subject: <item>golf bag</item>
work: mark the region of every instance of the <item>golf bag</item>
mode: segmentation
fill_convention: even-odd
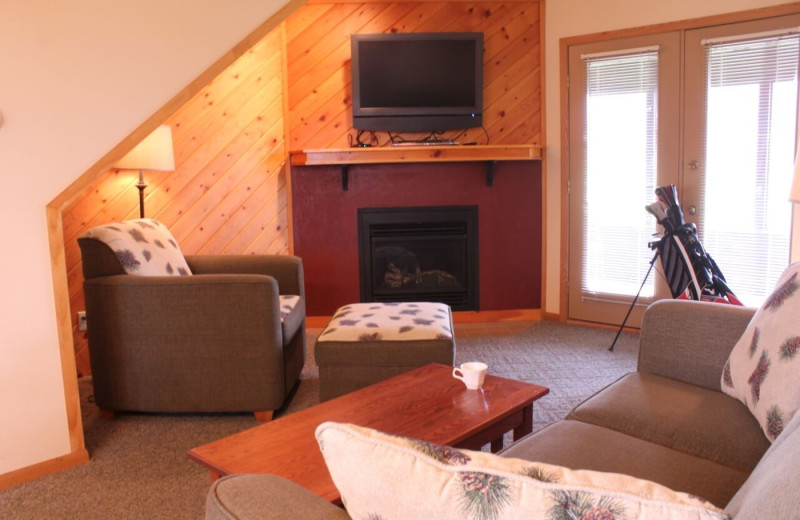
[[[704,249],[697,236],[697,230],[694,223],[685,223],[682,211],[678,203],[677,191],[674,185],[656,187],[658,201],[646,207],[664,229],[663,235],[657,240],[647,245],[660,257],[664,276],[673,298],[723,302],[738,305],[742,305],[728,286],[724,276],[715,261]]]
[[[716,263],[703,247],[698,238],[695,224],[685,222],[682,210],[678,202],[677,190],[674,185],[656,187],[657,201],[647,206],[646,210],[655,217],[664,230],[657,240],[647,243],[651,250],[655,251],[650,266],[609,350],[613,350],[617,340],[625,325],[655,262],[660,257],[664,277],[674,299],[686,299],[743,305],[728,286],[724,276]]]

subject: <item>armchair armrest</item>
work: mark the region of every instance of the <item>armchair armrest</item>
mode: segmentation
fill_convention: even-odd
[[[286,255],[186,255],[186,260],[194,274],[254,274],[267,275],[276,279],[281,294],[289,294],[298,295],[305,298],[302,260],[298,256]]]
[[[721,373],[732,348],[743,333],[756,309],[724,304],[682,300],[661,300],[650,305],[644,313],[640,337],[640,346],[638,362],[638,370],[668,377],[719,391]]]

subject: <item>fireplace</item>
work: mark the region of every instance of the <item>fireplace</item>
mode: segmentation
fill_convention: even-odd
[[[456,310],[479,310],[478,279],[478,206],[437,206],[432,207],[384,208],[358,208],[359,265],[361,302],[416,301],[444,302]]]

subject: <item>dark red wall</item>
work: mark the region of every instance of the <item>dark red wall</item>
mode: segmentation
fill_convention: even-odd
[[[349,167],[349,191],[342,191],[341,170],[338,166],[292,166],[292,205],[295,254],[303,258],[308,308],[309,316],[328,316],[341,305],[360,301],[359,284],[357,208],[462,205],[477,205],[479,209],[479,250],[480,310],[527,309],[540,307],[542,268],[541,162],[536,161],[512,162],[497,162],[493,187],[486,185],[486,165],[482,163],[434,163],[358,165]]]

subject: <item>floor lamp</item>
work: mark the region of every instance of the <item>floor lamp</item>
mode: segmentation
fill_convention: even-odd
[[[173,171],[175,167],[172,137],[171,127],[167,125],[161,125],[113,166],[120,170],[139,170],[139,180],[136,186],[139,191],[140,219],[145,217],[144,204],[144,191],[147,185],[144,181],[143,171]]]

